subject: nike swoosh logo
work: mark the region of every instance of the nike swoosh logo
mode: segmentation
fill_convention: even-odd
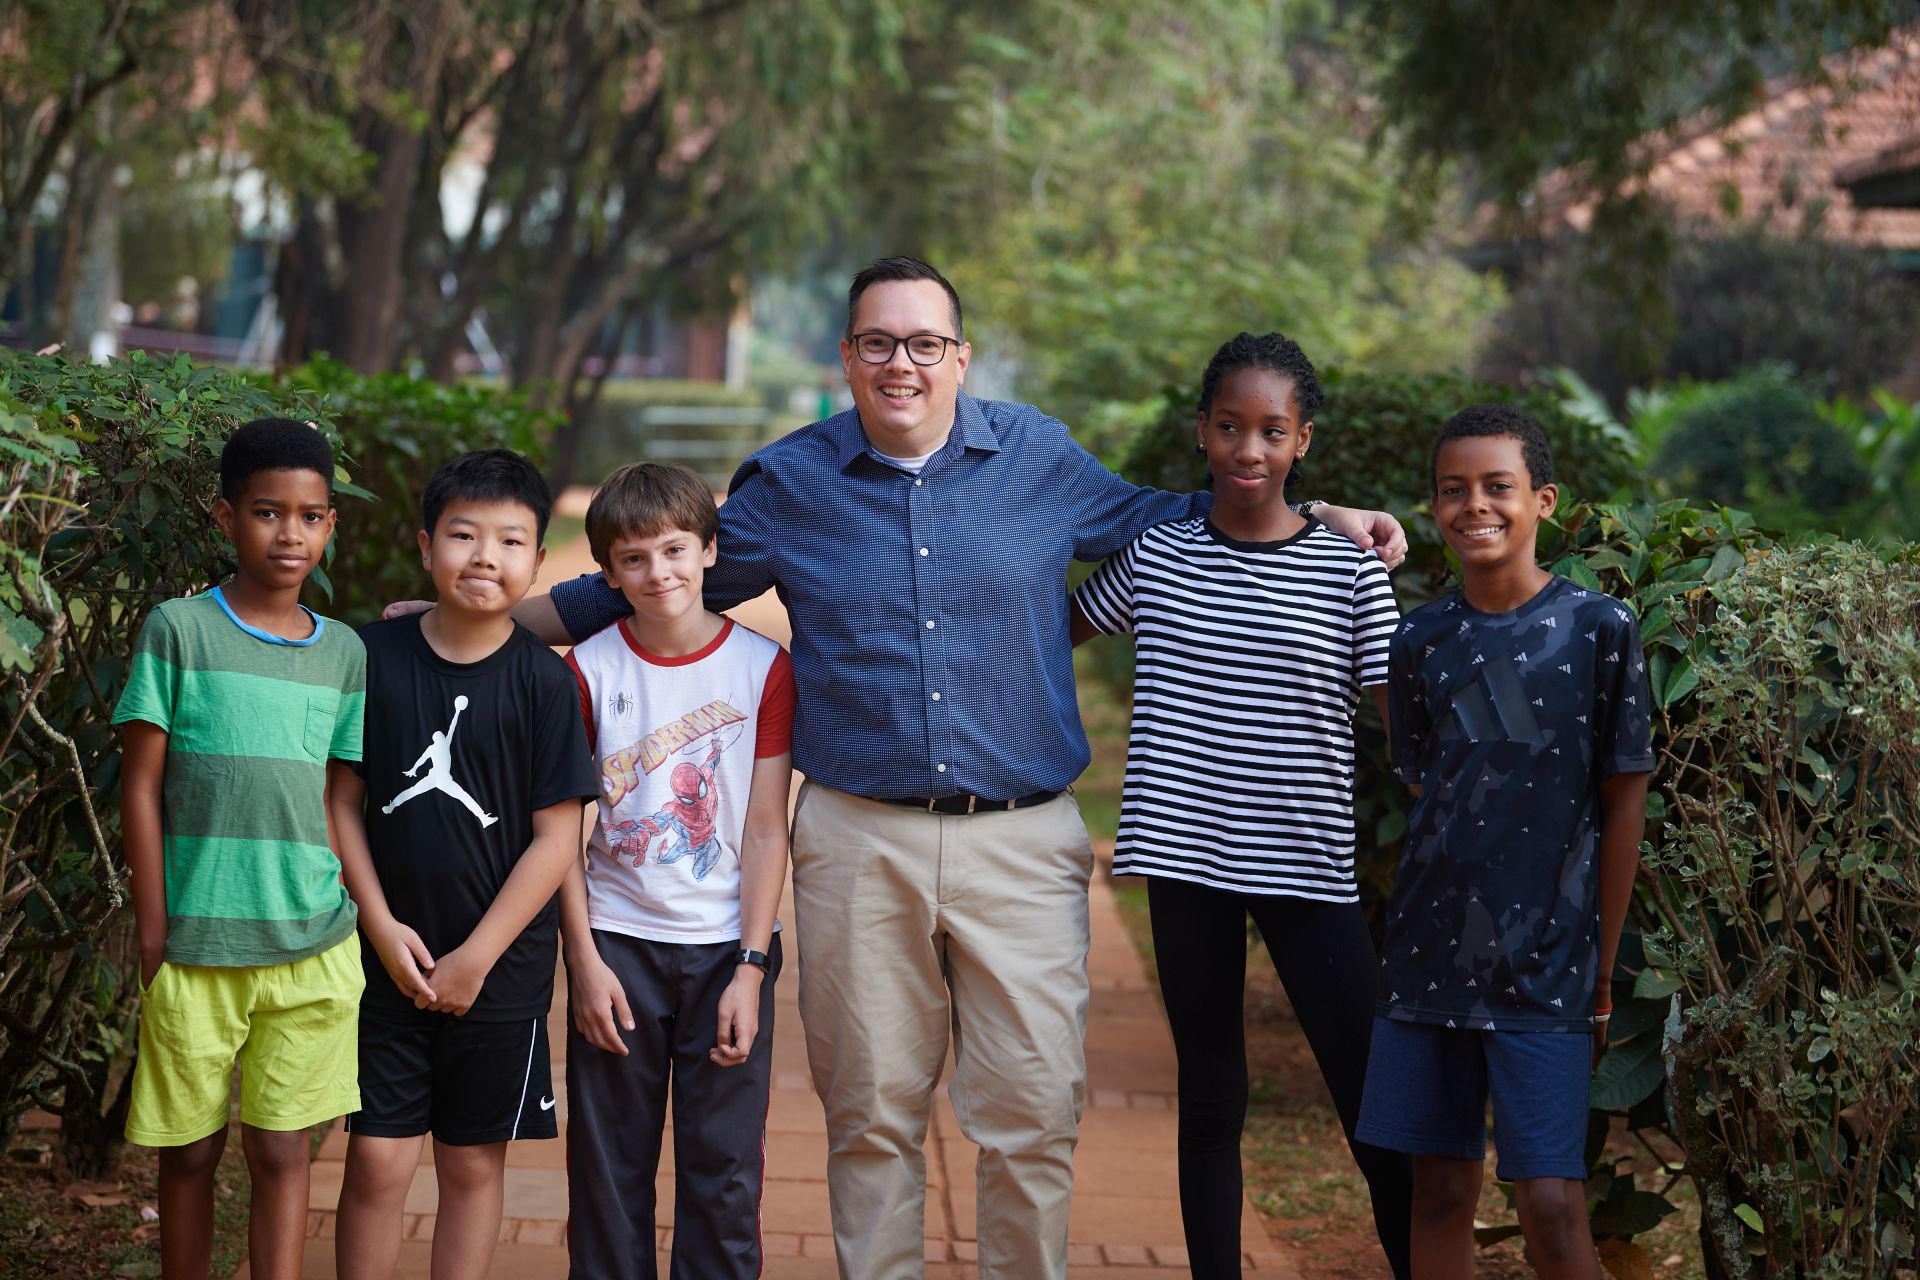
[[[555,1105],[555,1098],[543,1098],[540,1102],[540,1106],[542,1110],[551,1110]]]

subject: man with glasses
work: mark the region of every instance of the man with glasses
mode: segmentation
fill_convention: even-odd
[[[1065,1276],[1072,1159],[1084,1090],[1090,845],[1069,786],[1090,761],[1075,698],[1065,582],[1070,560],[1102,560],[1151,524],[1206,512],[1211,497],[1138,489],[1115,476],[1072,440],[1064,426],[1029,406],[978,400],[960,392],[970,357],[954,287],[926,262],[900,256],[876,261],[853,278],[841,358],[856,406],[763,448],[741,465],[720,515],[719,562],[705,576],[708,607],[724,610],[775,587],[791,613],[797,689],[794,764],[808,777],[796,804],[792,846],[803,1018],[814,1082],[827,1114],[831,1203],[840,1272],[858,1280],[895,1280],[924,1272],[925,1130],[951,1027],[956,1068],[949,1092],[962,1130],[982,1148],[977,1171],[979,1274],[1025,1280]],[[595,575],[563,584],[515,612],[555,644],[585,638],[630,612],[624,597]],[[1390,516],[1320,507],[1320,518],[1398,563],[1406,544]]]

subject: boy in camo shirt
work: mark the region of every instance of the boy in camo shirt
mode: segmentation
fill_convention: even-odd
[[[1473,1275],[1473,1218],[1482,1185],[1487,1102],[1491,1096],[1499,1178],[1516,1182],[1518,1214],[1533,1262],[1542,1276],[1601,1280],[1586,1215],[1584,1147],[1592,1060],[1606,1033],[1616,950],[1638,863],[1651,754],[1648,685],[1636,618],[1622,602],[1546,572],[1534,560],[1536,529],[1557,503],[1550,452],[1539,427],[1511,405],[1479,405],[1447,422],[1433,453],[1434,521],[1462,564],[1462,588],[1406,616],[1390,645],[1390,719],[1395,770],[1417,792],[1388,918],[1380,991],[1358,1140],[1414,1155],[1413,1271],[1421,1279]]]

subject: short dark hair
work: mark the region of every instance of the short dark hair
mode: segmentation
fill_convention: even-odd
[[[858,302],[865,291],[874,284],[896,281],[929,280],[938,283],[948,296],[954,338],[964,338],[962,306],[956,289],[939,271],[921,259],[909,256],[891,256],[877,259],[856,273],[849,289],[845,337],[850,339],[853,335]]]
[[[677,529],[696,534],[704,547],[717,537],[718,517],[711,487],[703,478],[685,466],[642,461],[619,468],[595,489],[585,518],[586,531],[594,560],[606,569],[609,565],[612,543],[623,538],[646,538]]]
[[[465,452],[437,469],[424,488],[421,499],[422,527],[431,537],[446,506],[459,500],[493,503],[509,502],[527,506],[537,518],[536,545],[543,542],[553,503],[550,490],[540,472],[523,456],[511,450],[497,448]]]
[[[1197,407],[1199,414],[1205,414],[1209,410],[1221,380],[1228,374],[1250,368],[1266,369],[1291,379],[1295,406],[1303,420],[1310,420],[1323,403],[1324,397],[1314,366],[1297,343],[1278,332],[1256,335],[1243,331],[1220,347],[1208,365],[1203,376]]]
[[[320,431],[309,423],[285,418],[261,418],[238,427],[225,442],[220,455],[221,494],[230,504],[238,500],[246,485],[257,472],[272,470],[313,470],[323,477],[331,496],[335,465],[332,447]]]
[[[1474,437],[1512,437],[1520,442],[1531,487],[1536,490],[1554,482],[1553,466],[1550,445],[1542,429],[1530,416],[1514,405],[1505,403],[1483,403],[1469,406],[1459,411],[1443,425],[1432,451],[1430,462],[1430,484],[1437,492],[1437,462],[1440,449],[1451,440]]]

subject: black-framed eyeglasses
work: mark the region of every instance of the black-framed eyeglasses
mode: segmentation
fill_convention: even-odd
[[[898,347],[904,344],[911,362],[921,366],[937,365],[943,361],[949,344],[958,346],[962,340],[935,334],[916,334],[903,337],[896,337],[881,331],[865,331],[853,336],[852,343],[861,360],[870,364],[883,364],[890,361]]]

